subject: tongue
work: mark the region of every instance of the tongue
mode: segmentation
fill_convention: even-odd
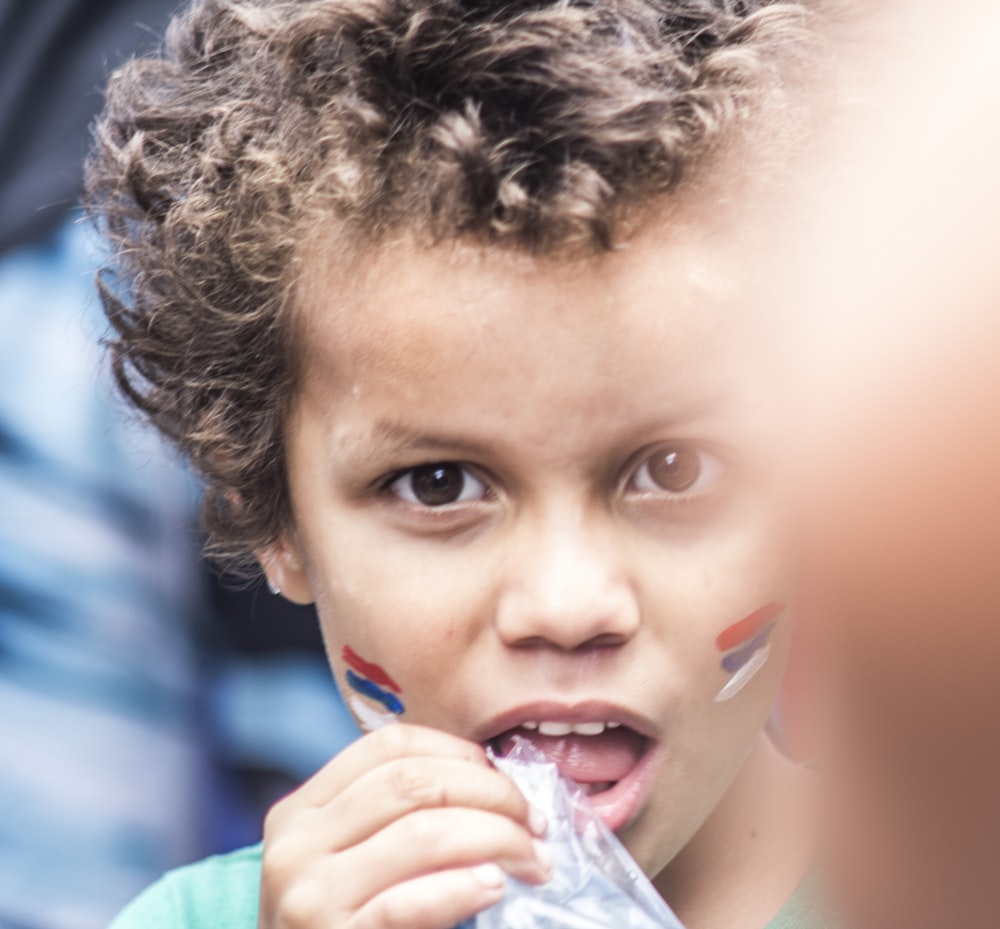
[[[624,726],[613,729],[608,729],[599,735],[585,736],[574,734],[558,737],[544,736],[535,731],[517,728],[504,733],[499,740],[499,750],[502,755],[508,754],[513,745],[513,737],[517,735],[530,741],[556,764],[563,775],[580,784],[615,782],[626,776],[636,765],[644,750],[644,736]]]

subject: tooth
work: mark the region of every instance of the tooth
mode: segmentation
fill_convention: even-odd
[[[586,736],[593,736],[601,734],[605,729],[605,724],[602,722],[586,722],[584,723],[578,723],[573,725],[573,731],[578,734]]]
[[[539,723],[536,721],[528,721],[521,724],[521,727],[528,730],[535,730],[539,728]]]
[[[549,721],[544,721],[539,723],[538,730],[541,735],[558,737],[567,735],[571,732],[573,727],[568,723]]]
[[[610,721],[605,724],[607,728],[611,729],[620,727],[621,723],[614,721]]]

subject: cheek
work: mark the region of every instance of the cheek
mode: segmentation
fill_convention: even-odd
[[[660,644],[666,669],[663,698],[680,709],[680,718],[690,721],[690,735],[696,753],[703,741],[701,735],[730,741],[736,754],[769,714],[780,688],[791,637],[793,591],[787,574],[771,547],[760,542],[759,532],[737,533],[700,552],[669,559],[669,570],[660,569],[646,609],[649,632]],[[711,758],[704,759],[707,766],[714,764]]]
[[[403,715],[406,711],[402,688],[393,676],[381,665],[365,658],[349,645],[345,645],[340,652],[340,659],[343,665],[342,689],[347,703],[354,712],[362,729],[370,731],[391,723]]]
[[[317,602],[327,654],[342,696],[363,731],[370,731],[409,716],[414,697],[420,690],[416,672],[421,668],[420,660],[403,633],[405,628],[383,620],[390,613],[381,611],[367,596],[363,603],[354,597],[342,595],[327,595]]]
[[[644,570],[650,584],[652,612],[661,617],[660,622],[670,625],[673,639],[690,643],[690,648],[709,658],[718,670],[724,653],[736,652],[752,643],[763,644],[784,624],[794,592],[794,581],[786,535],[760,514],[748,513],[746,519],[722,527],[707,540],[698,544],[651,550]],[[727,661],[726,673],[735,672],[740,656],[734,656]]]
[[[369,662],[377,663],[400,685],[408,712],[418,709],[425,702],[425,695],[438,692],[443,668],[456,668],[488,618],[488,598],[472,579],[482,574],[454,567],[445,551],[432,558],[415,556],[407,546],[382,545],[348,548],[348,555],[326,564],[316,577],[314,587],[328,653],[346,697],[354,682],[346,673],[352,669],[344,659],[345,646]]]
[[[720,656],[720,670],[729,677],[714,697],[716,703],[724,703],[734,699],[757,678],[771,660],[776,657],[776,642],[779,626],[788,611],[783,601],[770,601],[726,628],[717,636],[714,644]]]

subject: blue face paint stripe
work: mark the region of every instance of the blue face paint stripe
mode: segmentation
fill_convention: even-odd
[[[733,674],[745,665],[767,642],[777,623],[773,621],[763,629],[743,647],[724,656],[721,662],[722,668],[729,673]]]
[[[405,709],[402,703],[396,695],[380,687],[373,682],[360,676],[351,669],[347,669],[345,673],[346,681],[351,688],[360,694],[381,704],[388,711],[398,715],[403,713]]]

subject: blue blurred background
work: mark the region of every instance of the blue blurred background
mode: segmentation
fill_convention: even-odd
[[[199,559],[196,484],[166,447],[114,396],[100,339],[107,333],[93,284],[100,248],[77,209],[90,124],[101,105],[101,88],[114,66],[135,52],[155,46],[175,3],[161,0],[0,0],[0,928],[5,929],[98,929],[129,899],[169,867],[258,840],[265,808],[312,773],[358,733],[333,688],[311,609],[295,607],[256,586],[241,589],[215,576]]]

